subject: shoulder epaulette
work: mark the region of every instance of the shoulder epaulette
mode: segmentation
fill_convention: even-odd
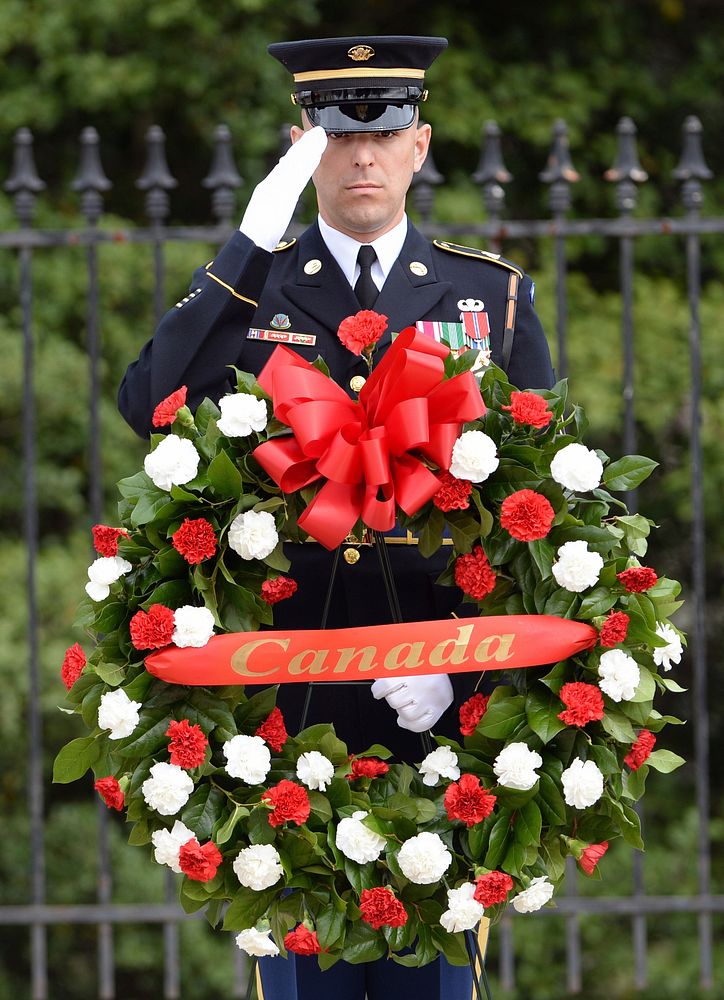
[[[498,254],[493,253],[479,249],[455,244],[439,240],[433,240],[433,245],[438,249],[479,260],[502,267],[517,274],[522,281],[524,274],[521,268],[504,259]]]
[[[284,251],[290,248],[297,242],[296,238],[292,238],[291,240],[287,241],[283,241],[279,242],[272,252],[276,253]]]

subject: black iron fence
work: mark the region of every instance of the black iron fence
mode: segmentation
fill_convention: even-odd
[[[702,375],[700,313],[702,273],[701,237],[724,234],[724,217],[702,215],[703,184],[712,176],[703,158],[700,123],[693,116],[684,122],[682,155],[672,175],[680,189],[680,204],[669,217],[643,218],[636,215],[638,186],[648,179],[638,160],[635,125],[624,117],[618,127],[618,155],[604,178],[614,189],[617,215],[607,218],[569,218],[572,188],[579,178],[571,160],[565,123],[556,122],[548,162],[539,177],[549,192],[550,218],[524,221],[505,219],[505,186],[511,179],[502,159],[499,128],[488,122],[480,162],[472,178],[481,190],[485,221],[431,225],[437,187],[444,182],[430,157],[415,181],[411,198],[424,232],[453,239],[463,233],[498,249],[518,239],[546,240],[553,250],[555,282],[555,352],[559,377],[568,374],[567,253],[573,237],[603,236],[618,253],[624,410],[621,445],[627,454],[637,450],[634,317],[635,244],[644,236],[676,241],[681,249],[679,279],[688,299],[688,346],[691,530],[691,574],[685,582],[690,611],[688,657],[692,681],[691,714],[695,808],[698,816],[697,842],[690,856],[698,871],[698,892],[686,895],[648,895],[644,889],[644,860],[638,853],[633,860],[632,892],[624,896],[579,896],[574,863],[570,866],[556,909],[542,911],[539,919],[564,921],[566,963],[560,977],[570,995],[583,990],[581,920],[589,915],[630,919],[633,957],[630,986],[641,989],[647,985],[647,929],[656,916],[685,913],[697,920],[699,987],[715,992],[713,924],[717,914],[724,913],[724,895],[712,893],[709,762],[709,699],[706,642],[706,567],[701,426],[702,414]],[[45,187],[34,166],[32,134],[25,128],[16,133],[14,163],[4,189],[12,196],[18,227],[0,233],[0,250],[16,255],[23,348],[22,444],[24,536],[27,555],[26,595],[28,624],[28,806],[30,822],[31,898],[24,904],[0,906],[0,925],[28,927],[30,935],[29,975],[33,1000],[46,999],[55,970],[47,968],[47,934],[54,924],[97,924],[98,960],[97,996],[115,998],[114,927],[126,923],[163,925],[163,998],[181,997],[178,924],[189,918],[174,904],[173,880],[169,875],[166,904],[114,904],[105,806],[98,807],[98,879],[96,904],[47,904],[44,845],[45,797],[43,758],[57,749],[43,745],[36,568],[39,542],[35,380],[34,261],[48,248],[85,248],[87,301],[85,306],[89,368],[88,454],[90,513],[94,523],[101,520],[102,496],[99,369],[102,353],[98,249],[105,243],[141,243],[151,248],[154,262],[153,314],[157,320],[167,307],[166,250],[170,244],[188,242],[223,243],[236,219],[235,190],[242,183],[234,163],[228,129],[217,127],[212,165],[203,185],[209,192],[213,225],[198,227],[169,227],[169,191],[177,185],[167,165],[163,130],[154,125],[147,134],[147,161],[136,185],[144,195],[147,225],[113,228],[103,224],[104,194],[111,186],[102,169],[96,130],[86,127],[81,136],[80,168],[73,183],[84,225],[70,229],[44,229],[33,226],[37,202]],[[498,981],[503,991],[516,989],[514,938],[519,920],[514,914],[503,919],[497,938]],[[245,995],[247,971],[235,948],[235,996]]]

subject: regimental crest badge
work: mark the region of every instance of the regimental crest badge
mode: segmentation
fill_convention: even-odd
[[[281,313],[279,313],[274,315],[270,323],[270,325],[273,329],[286,330],[291,328],[291,321],[288,315]]]
[[[367,61],[375,55],[375,51],[370,45],[357,45],[350,48],[347,53],[350,59],[357,62],[363,61]]]

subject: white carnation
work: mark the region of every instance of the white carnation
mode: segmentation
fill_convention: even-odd
[[[309,751],[301,755],[297,762],[296,773],[301,782],[310,789],[324,791],[334,776],[334,766],[330,760],[318,751]]]
[[[229,546],[245,560],[263,559],[270,555],[278,543],[278,535],[273,517],[268,511],[247,511],[237,516],[230,525],[228,535]]]
[[[222,397],[219,402],[221,417],[217,422],[218,429],[228,437],[247,437],[254,431],[262,431],[267,425],[267,410],[265,401],[247,393],[237,393]]]
[[[428,832],[424,832],[405,841],[397,856],[397,860],[400,868],[407,879],[417,884],[432,884],[439,881],[452,863],[452,856],[438,834]]]
[[[596,584],[604,564],[602,557],[597,553],[589,551],[587,542],[583,540],[565,542],[557,551],[557,561],[552,564],[552,572],[558,584],[565,589],[571,592],[578,593]]]
[[[100,728],[110,730],[110,739],[115,740],[124,738],[131,735],[139,722],[139,709],[143,706],[138,702],[132,701],[121,688],[107,693],[101,696],[98,712],[98,724]]]
[[[527,889],[519,893],[512,901],[514,908],[520,913],[527,913],[537,911],[551,899],[554,891],[554,887],[544,875],[533,879],[531,883]]]
[[[249,955],[259,957],[279,955],[279,949],[271,938],[270,931],[261,932],[254,928],[248,928],[243,930],[236,936],[235,941],[238,947]]]
[[[275,884],[283,874],[283,869],[280,862],[280,857],[274,846],[269,844],[257,844],[241,850],[234,861],[232,867],[242,885],[256,891],[261,891],[270,887]]]
[[[658,622],[656,626],[656,633],[659,637],[667,642],[667,646],[655,647],[653,653],[653,657],[654,663],[658,666],[662,666],[665,671],[670,671],[672,663],[680,664],[683,651],[683,645],[679,635],[672,625],[664,623]]]
[[[498,778],[499,784],[505,787],[521,790],[530,790],[538,780],[538,775],[535,770],[542,765],[542,758],[537,752],[531,750],[524,742],[514,742],[505,747],[496,758],[493,767],[494,772]]]
[[[230,776],[238,778],[251,785],[257,785],[262,783],[266,777],[271,767],[271,755],[268,747],[263,739],[258,736],[238,735],[223,744],[222,750],[227,761],[225,769]]]
[[[473,898],[477,887],[474,883],[466,883],[457,889],[448,890],[447,894],[448,900],[448,909],[440,916],[440,923],[444,929],[450,933],[455,933],[472,929],[477,925],[484,913],[484,906]]]
[[[174,815],[185,805],[194,789],[194,784],[186,770],[176,765],[165,762],[160,762],[153,765],[150,770],[151,776],[142,783],[142,794],[148,806],[162,815]]]
[[[377,860],[386,844],[385,838],[367,827],[362,821],[368,814],[364,811],[356,811],[352,816],[341,820],[338,825],[336,832],[336,846],[347,858],[361,864]]]
[[[458,766],[458,756],[447,746],[441,746],[427,755],[420,765],[419,771],[423,778],[423,784],[430,786],[435,786],[442,777],[455,781],[460,777],[460,770]]]
[[[155,848],[154,856],[157,863],[166,865],[179,875],[182,871],[179,864],[179,851],[182,846],[195,838],[195,834],[179,820],[175,820],[172,830],[162,829],[154,832],[151,838]]]
[[[558,451],[551,463],[551,476],[558,484],[571,491],[585,492],[593,490],[600,486],[603,473],[603,465],[596,452],[581,444],[572,443]]]
[[[196,476],[200,457],[194,445],[190,440],[171,434],[164,438],[150,454],[144,459],[144,467],[145,471],[159,489],[170,491],[173,485],[182,485],[190,481]]]
[[[563,772],[561,778],[566,803],[578,809],[586,809],[598,801],[603,793],[604,782],[602,773],[594,761],[589,760],[585,762],[578,757]]]
[[[615,702],[626,701],[633,699],[640,681],[640,669],[635,660],[621,649],[614,649],[605,652],[601,655],[598,668],[598,673],[601,678],[599,682],[599,688]]]
[[[179,647],[202,647],[206,645],[214,632],[214,618],[212,612],[207,607],[184,606],[174,611],[174,631],[172,635],[172,642]]]
[[[450,468],[450,473],[458,479],[463,479],[476,483],[484,482],[497,468],[499,464],[495,442],[486,433],[479,431],[466,431],[458,438],[453,447]]]
[[[84,588],[93,601],[97,602],[105,600],[110,594],[110,585],[115,582],[122,576],[132,570],[131,563],[119,556],[97,558],[88,568],[89,583]]]

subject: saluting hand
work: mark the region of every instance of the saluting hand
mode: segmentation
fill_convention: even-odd
[[[398,713],[398,726],[413,732],[424,732],[433,726],[452,702],[454,697],[451,683],[447,675],[438,674],[427,676],[412,676],[403,680],[394,678],[377,680],[372,684],[371,691],[376,700],[383,699]]]
[[[304,133],[279,161],[266,178],[257,185],[251,197],[240,226],[240,231],[261,248],[271,252],[282,238],[291,220],[300,196],[318,165],[327,145],[327,136],[323,128],[315,127]]]

